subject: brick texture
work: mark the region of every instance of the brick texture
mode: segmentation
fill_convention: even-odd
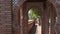
[[[11,0],[0,0],[0,34],[12,34],[12,31],[11,28],[12,30],[11,25],[12,25],[11,18]]]
[[[13,33],[15,34],[19,34],[19,31],[20,23],[19,20],[20,22],[19,17],[20,19],[19,14],[19,7],[18,6],[14,6],[13,9]]]

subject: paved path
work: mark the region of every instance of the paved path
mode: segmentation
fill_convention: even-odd
[[[31,30],[29,34],[41,34],[41,25],[40,27],[37,23]]]
[[[36,34],[41,34],[41,26],[37,25]]]

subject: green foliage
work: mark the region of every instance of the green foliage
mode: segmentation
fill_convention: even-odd
[[[30,18],[39,18],[40,17],[40,13],[38,9],[36,8],[32,8],[28,11],[30,11]]]

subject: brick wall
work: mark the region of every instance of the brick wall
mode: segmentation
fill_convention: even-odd
[[[19,11],[19,9],[20,11],[19,6],[14,6],[13,9],[13,33],[15,34],[19,34],[20,29],[19,31],[20,23],[19,21],[21,20],[19,20],[20,16]]]
[[[11,0],[0,0],[0,34],[12,34],[12,32],[11,28],[12,30],[11,25],[12,25],[11,22],[12,24],[11,19]]]

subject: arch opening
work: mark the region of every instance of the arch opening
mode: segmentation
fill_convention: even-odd
[[[55,25],[57,21],[57,13],[55,8],[53,4],[51,2],[51,5],[49,6],[51,6],[49,10],[50,11],[49,20],[49,34],[56,34],[55,27]]]
[[[38,34],[37,32],[38,32],[38,30],[40,31],[39,33],[41,34],[41,18],[40,17],[41,17],[41,11],[38,8],[34,8],[34,7],[33,8],[30,8],[30,10],[28,11],[28,26],[29,24],[31,25],[29,26],[29,34]],[[32,24],[33,23],[33,24]],[[39,29],[38,28],[39,28]],[[33,31],[34,30],[34,31]]]

